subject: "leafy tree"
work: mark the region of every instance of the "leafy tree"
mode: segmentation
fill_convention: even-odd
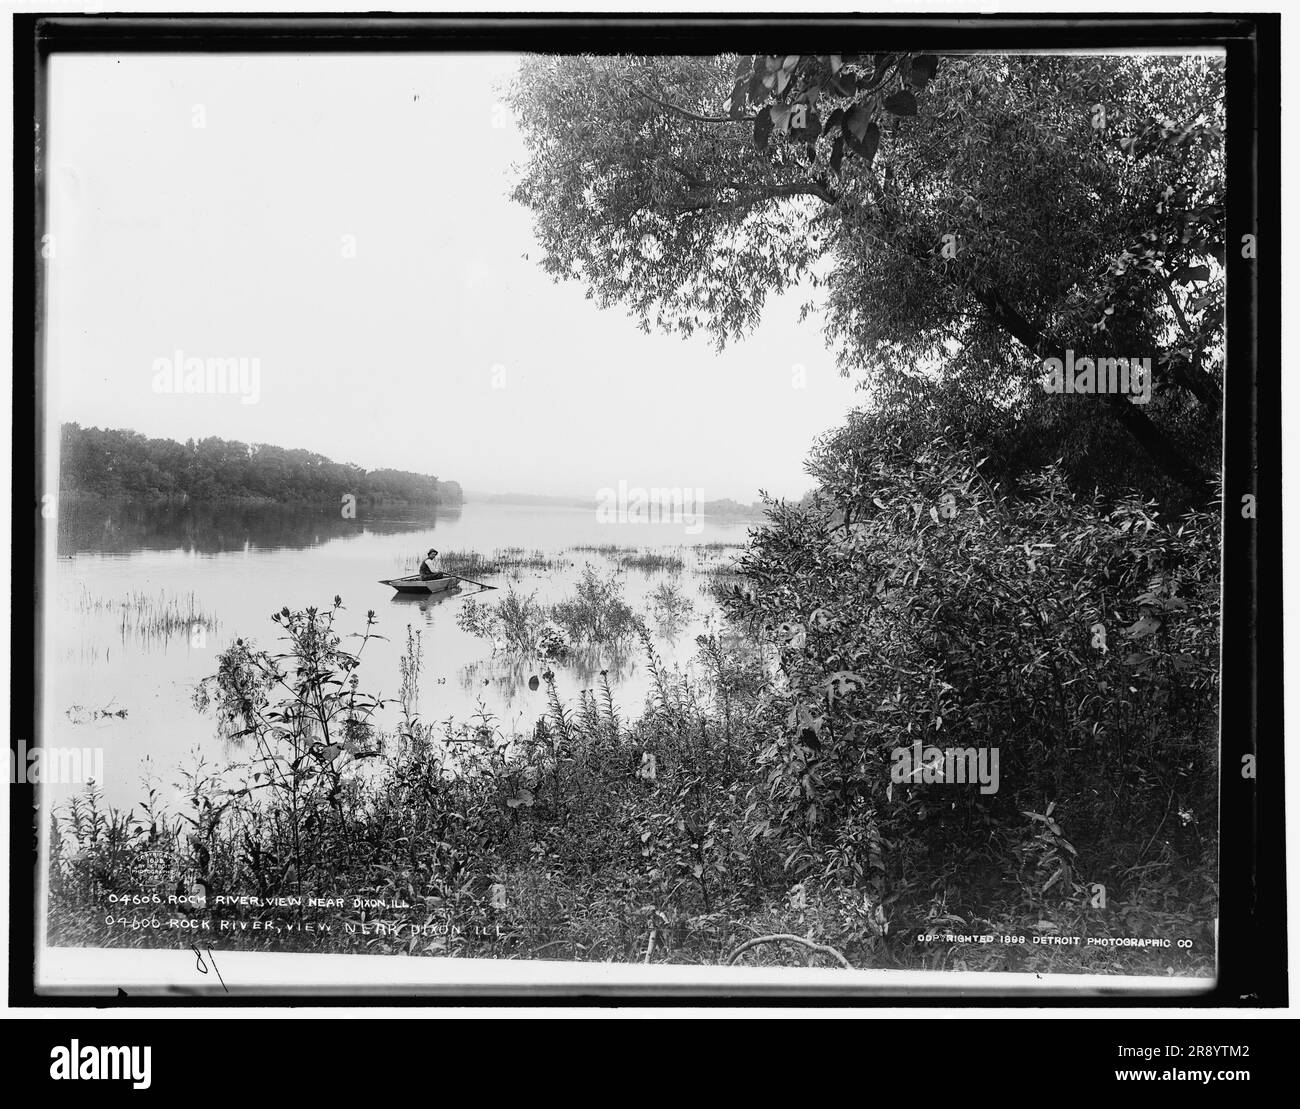
[[[1216,457],[1221,408],[1223,261],[1222,64],[1204,57],[899,56],[535,57],[523,61],[511,94],[529,152],[514,196],[533,211],[545,269],[559,279],[580,280],[601,305],[624,304],[644,329],[708,333],[721,345],[752,330],[768,295],[805,285],[822,291],[826,330],[845,371],[861,375],[881,406],[907,407],[920,392],[941,396],[955,422],[1013,440],[999,456],[1025,472],[1059,456],[1085,486],[1108,477],[1096,450],[1117,448],[1124,481],[1201,498]],[[1152,357],[1156,396],[1145,408],[1120,397],[1060,397],[1039,389],[1042,359],[1070,350],[1095,356]]]

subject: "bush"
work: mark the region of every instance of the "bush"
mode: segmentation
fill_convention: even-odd
[[[778,651],[781,666],[765,719],[771,737],[757,755],[767,780],[755,799],[761,833],[777,841],[794,876],[837,874],[886,905],[954,880],[991,882],[1013,868],[1027,897],[1078,899],[1092,881],[1115,889],[1204,871],[1202,828],[1213,829],[1218,653],[1218,517],[1203,510],[1166,523],[1151,504],[1128,498],[1109,505],[1075,496],[1054,469],[1032,479],[1019,499],[1003,497],[982,478],[978,461],[939,434],[922,443],[866,420],[857,436],[814,460],[826,494],[808,507],[774,505],[740,564],[746,584],[733,586],[726,601],[730,614]],[[998,750],[998,792],[895,781],[900,749],[914,745]],[[1185,829],[1158,853],[1156,869],[1142,867],[1162,817],[1176,805]],[[1043,813],[1055,803],[1050,843],[1043,842]]]
[[[539,605],[531,595],[523,596],[511,589],[495,604],[467,599],[457,615],[458,626],[512,653],[545,658],[559,657],[571,648],[620,647],[635,634],[638,619],[623,599],[622,585],[614,574],[604,579],[590,566],[585,566],[573,596],[548,607]]]

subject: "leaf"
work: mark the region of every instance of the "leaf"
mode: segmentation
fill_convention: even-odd
[[[922,54],[912,59],[909,75],[910,83],[919,88],[924,86],[936,74],[939,58],[934,54]]]
[[[528,688],[532,691],[536,691],[539,687],[539,679],[537,675],[532,675],[528,681]]]
[[[843,157],[844,143],[843,136],[836,138],[833,143],[830,158],[830,166],[833,173],[839,175]]]
[[[744,114],[746,99],[746,89],[749,81],[745,79],[736,82],[730,95],[724,105],[724,109],[731,118],[740,118]]]
[[[773,121],[770,107],[762,110],[755,116],[754,137],[754,143],[760,149],[765,149],[773,129]]]
[[[1124,630],[1125,637],[1135,639],[1144,637],[1154,633],[1162,626],[1161,621],[1153,617],[1143,617]]]
[[[870,164],[874,159],[879,146],[880,132],[877,124],[873,121],[867,127],[863,138],[860,142],[852,136],[851,132],[845,132],[845,141],[852,150]]]
[[[903,116],[915,116],[917,112],[917,102],[914,94],[908,90],[902,90],[892,94],[883,101],[883,107],[892,114]]]
[[[785,134],[789,131],[792,112],[792,107],[785,105],[775,105],[768,109],[773,130],[779,134]]]
[[[847,135],[851,134],[854,139],[862,141],[872,120],[872,114],[869,105],[865,101],[857,104],[844,118],[843,127]]]

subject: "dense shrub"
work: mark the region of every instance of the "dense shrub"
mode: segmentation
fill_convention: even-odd
[[[774,505],[740,564],[747,583],[731,587],[730,614],[779,651],[780,670],[766,718],[772,733],[757,756],[767,775],[755,809],[763,835],[779,841],[794,876],[831,873],[864,886],[885,904],[972,874],[1013,871],[1027,895],[1078,898],[1092,881],[1115,891],[1152,875],[1145,862],[1174,876],[1214,841],[1218,646],[1218,520],[1207,510],[1165,522],[1151,504],[1132,499],[1106,504],[1074,495],[1053,469],[1029,481],[1019,499],[1006,498],[982,479],[978,460],[938,435],[923,442],[866,419],[813,460],[824,494],[809,506]],[[895,750],[918,743],[925,747],[998,749],[999,790],[895,782]],[[1146,853],[1161,826],[1170,839],[1151,857]]]

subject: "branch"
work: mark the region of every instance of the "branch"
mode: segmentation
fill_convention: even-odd
[[[697,122],[712,124],[754,122],[755,116],[742,116],[738,117],[726,116],[718,117],[701,115],[663,100],[643,90],[629,80],[624,79],[627,86],[634,93],[681,118]]]
[[[660,200],[651,202],[651,207],[667,208],[681,212],[687,212],[711,209],[726,210],[751,207],[768,200],[808,196],[815,197],[830,205],[836,204],[838,198],[827,186],[819,182],[795,182],[774,186],[758,192],[745,193],[725,202],[717,197],[695,201],[682,201]],[[736,186],[713,186],[722,190],[736,190]]]
[[[1162,470],[1186,487],[1200,491],[1210,478],[1186,458],[1171,438],[1138,407],[1120,394],[1103,394],[1111,412]],[[1040,328],[1029,321],[997,292],[976,287],[971,291],[989,310],[995,322],[1024,345],[1037,357],[1043,357],[1048,343]]]
[[[986,307],[995,322],[1025,346],[1036,356],[1042,357],[1045,340],[1041,328],[1030,321],[1005,299],[1000,293],[979,287],[971,289],[977,300]]]
[[[857,89],[858,96],[873,92],[881,87],[891,70],[901,70],[901,64],[906,55],[901,55],[895,59],[887,63],[879,70],[874,73],[866,86]]]

